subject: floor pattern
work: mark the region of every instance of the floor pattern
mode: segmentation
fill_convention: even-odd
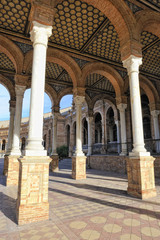
[[[0,240],[86,240],[156,240],[160,240],[160,179],[156,179],[157,197],[152,198],[144,201],[128,196],[126,192],[127,186],[127,176],[121,174],[111,173],[89,169],[87,171],[87,179],[75,181],[76,180],[71,179],[71,159],[60,161],[60,171],[57,173],[50,173],[49,182],[49,192],[50,214],[49,220],[42,222],[20,226],[16,225],[15,209],[17,193],[17,187],[5,187],[5,178],[2,174],[3,164],[3,158],[0,162]]]

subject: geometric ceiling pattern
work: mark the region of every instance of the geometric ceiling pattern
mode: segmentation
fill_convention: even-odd
[[[48,81],[48,79],[50,84],[51,82],[50,80],[53,80],[55,84],[56,80],[57,82],[58,83],[64,82],[68,83],[72,83],[72,79],[71,78],[64,68],[59,65],[55,63],[49,62],[47,62],[46,67],[46,81]]]
[[[160,76],[160,41],[159,44],[156,45],[149,49],[144,52],[143,57],[143,64],[140,69],[146,72],[148,72],[158,76]]]
[[[147,1],[154,5],[160,8],[160,0],[149,0]]]
[[[92,6],[87,4],[87,3],[76,0],[66,0],[61,3],[57,5],[56,10],[57,10],[54,21],[53,28],[53,34],[51,38],[50,37],[51,42],[52,42],[75,49],[80,50],[87,41],[97,29],[100,25],[105,19],[106,18],[103,13],[102,13],[97,9]]]
[[[24,33],[30,10],[30,0],[11,0],[13,1],[7,0],[1,0],[0,3],[0,26],[5,29],[14,31],[20,33]]]
[[[14,64],[12,62],[9,58],[8,56],[1,52],[0,53],[0,70],[6,70],[10,71],[15,72]]]
[[[86,83],[86,88],[88,87],[91,91],[92,87],[94,89],[99,89],[104,90],[109,93],[114,93],[115,91],[112,84],[111,83],[108,79],[103,76],[99,74],[93,73],[94,74],[89,74],[91,75],[87,76]]]
[[[90,54],[111,60],[118,62],[122,61],[121,60],[120,58],[120,54],[119,50],[120,44],[117,33],[115,30],[114,26],[109,22],[109,23],[106,28],[102,31],[88,48],[86,52],[90,53]]]
[[[159,76],[160,76],[160,42],[157,36],[154,35],[146,31],[143,31],[141,35],[141,43],[143,47],[143,52],[142,50],[143,56],[143,63],[141,67],[140,65],[140,70],[142,70],[149,73]],[[153,44],[154,42],[154,46]]]

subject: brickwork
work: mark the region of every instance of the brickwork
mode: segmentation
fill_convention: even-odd
[[[82,179],[86,179],[86,157],[84,156],[73,156],[72,159],[72,178],[76,180]]]
[[[46,220],[49,218],[49,214],[48,193],[48,186],[49,168],[49,164],[51,159],[48,157],[30,157],[26,156],[24,157],[19,159],[20,167],[18,191],[17,208],[17,220],[19,225],[22,225],[28,223]]]
[[[129,195],[137,197],[143,199],[145,199],[156,196],[155,182],[153,162],[154,162],[154,158],[151,156],[143,157],[145,156],[141,157],[128,157],[127,162],[127,167],[128,183],[128,187],[127,191]]]
[[[126,173],[126,157],[122,156],[113,156],[97,155],[94,155],[87,157],[87,164],[93,169],[108,171],[113,172],[122,173]]]
[[[19,171],[19,164],[18,160],[19,156],[13,156],[15,155],[11,156],[12,155],[8,156],[8,171],[6,183],[7,186],[12,185],[18,185]]]

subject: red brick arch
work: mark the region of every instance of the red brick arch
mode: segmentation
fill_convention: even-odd
[[[85,87],[85,85],[86,77],[90,74],[95,73],[100,74],[105,77],[110,81],[114,88],[116,95],[116,99],[121,98],[121,97],[123,94],[124,82],[122,78],[116,70],[106,64],[97,62],[93,63],[90,63],[86,64],[84,68],[82,70],[82,75],[83,87]]]
[[[7,78],[0,74],[0,83],[5,87],[6,87],[10,95],[10,100],[15,100],[16,98],[15,90],[14,86],[11,81]]]
[[[141,33],[144,31],[146,31],[150,32],[155,35],[159,37],[160,39],[160,17],[159,13],[155,12],[153,14],[153,11],[149,10],[144,10],[142,11],[141,11],[136,14],[137,24],[137,28],[139,36],[139,38],[141,37]]]
[[[7,38],[1,35],[0,38],[0,51],[6,54],[13,63],[16,71],[16,73],[21,74],[22,72],[23,66],[24,56],[22,52],[19,47],[10,40]]]
[[[60,102],[63,96],[70,94],[74,95],[73,94],[73,88],[71,87],[69,87],[65,89],[58,94],[57,99],[57,104],[60,105]]]
[[[57,105],[57,93],[56,92],[49,84],[45,83],[45,92],[47,93],[50,98],[52,105],[52,106]]]
[[[159,95],[156,89],[152,83],[151,81],[150,81],[145,77],[141,75],[140,76],[140,87],[143,89],[147,96],[149,100],[149,103],[152,104],[157,105],[155,104],[159,103]]]
[[[82,73],[80,68],[76,62],[75,62],[73,58],[72,58],[68,55],[62,51],[55,49],[53,49],[49,48],[47,54],[47,62],[52,62],[58,64],[64,68],[67,71],[71,78],[73,83],[73,86],[76,87],[78,82],[81,78]],[[28,52],[25,57],[24,66],[23,70],[27,73],[30,71],[32,62],[33,54],[33,50],[32,50]]]
[[[137,47],[136,41],[138,41],[138,37],[136,29],[136,20],[132,12],[125,2],[124,0],[81,0],[93,6],[101,11],[111,22],[114,26],[116,31],[118,34],[120,42],[122,59],[128,58],[127,57],[132,54],[135,55],[140,55],[141,50],[140,50],[138,45]]]

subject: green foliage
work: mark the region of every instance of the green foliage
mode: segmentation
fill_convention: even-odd
[[[62,159],[66,157],[68,157],[68,147],[64,145],[63,145],[59,147],[57,147],[57,152],[60,159]]]

